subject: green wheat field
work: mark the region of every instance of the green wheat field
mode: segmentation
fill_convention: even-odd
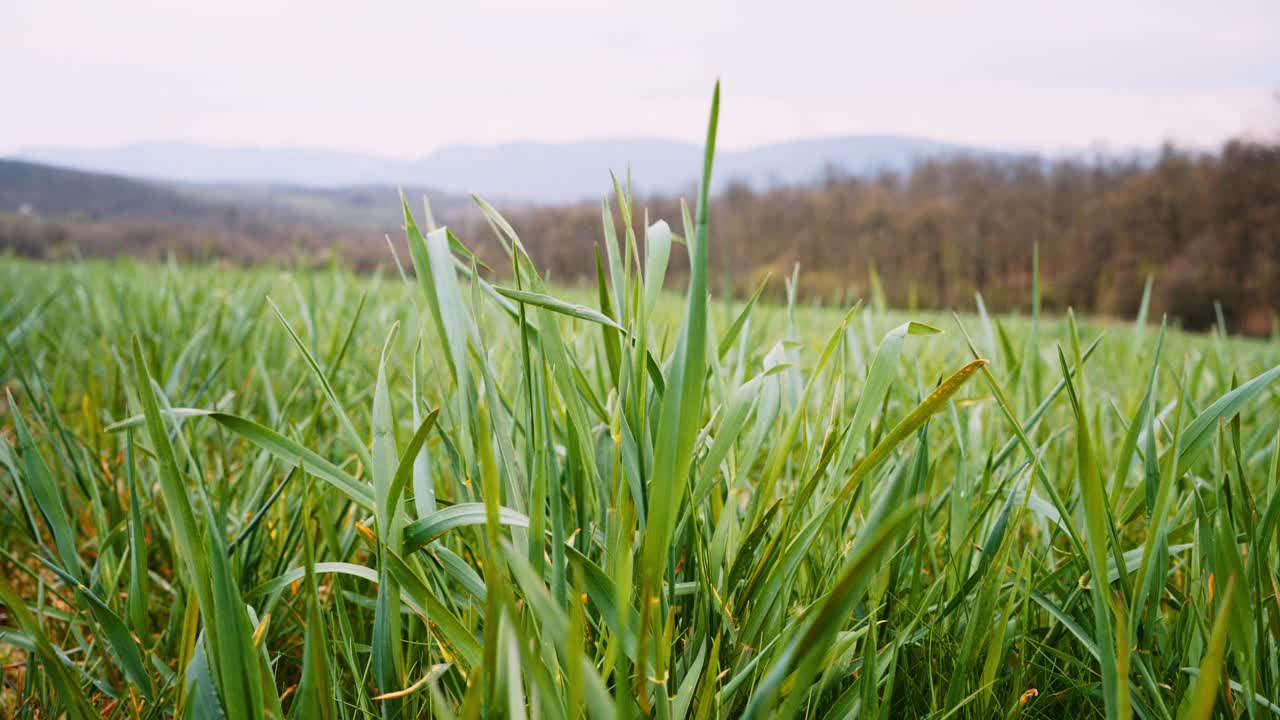
[[[714,297],[715,218],[705,214],[717,119],[714,102],[701,198],[682,218],[648,219],[622,189],[604,206],[596,287],[586,291],[548,287],[511,226],[483,204],[510,265],[489,268],[416,201],[404,203],[409,251],[380,275],[144,265],[123,261],[49,265],[0,259],[0,664],[0,714],[22,718],[869,718],[1260,718],[1280,715],[1280,343],[1183,333],[1142,312],[1133,324],[1041,315],[1038,283],[1021,316],[903,314],[886,309],[878,291],[847,309]],[[689,254],[681,290],[663,287],[672,254]]]

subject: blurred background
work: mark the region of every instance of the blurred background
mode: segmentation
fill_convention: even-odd
[[[802,297],[831,304],[868,296],[875,276],[891,305],[972,309],[979,293],[992,310],[1018,310],[1030,297],[1033,246],[1039,248],[1048,308],[1131,318],[1151,277],[1153,313],[1167,312],[1186,328],[1206,328],[1221,315],[1237,333],[1275,333],[1280,302],[1280,12],[1277,2],[806,2],[486,3],[434,2],[42,2],[6,2],[0,38],[0,252],[54,260],[101,256],[304,267],[337,262],[363,272],[394,268],[385,237],[402,244],[398,187],[418,210],[426,194],[436,217],[484,256],[498,251],[470,196],[473,192],[503,210],[553,281],[590,282],[604,199],[617,213],[610,173],[631,183],[638,207],[679,227],[679,197],[693,201],[712,84],[724,82],[712,223],[712,267],[718,292],[749,293],[767,278],[776,297],[798,262]]]

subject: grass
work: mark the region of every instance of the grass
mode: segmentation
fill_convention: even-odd
[[[604,213],[598,289],[590,295],[547,288],[511,227],[485,207],[512,264],[501,287],[482,281],[462,241],[405,208],[413,277],[90,263],[56,266],[0,261],[0,378],[7,388],[0,425],[0,658],[6,662],[0,707],[15,717],[207,718],[616,717],[1265,717],[1280,714],[1280,617],[1276,538],[1280,505],[1280,345],[1185,334],[1150,323],[1099,326],[1032,313],[1029,318],[898,314],[873,304],[842,309],[729,302],[708,295],[707,265],[716,245],[702,211],[649,224],[621,190]],[[686,297],[662,290],[669,252],[688,252],[692,271]]]

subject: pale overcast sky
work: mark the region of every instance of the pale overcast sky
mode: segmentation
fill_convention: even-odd
[[[0,0],[0,154],[35,145],[101,146],[148,141],[319,147],[409,157],[447,144],[649,136],[701,140],[712,81],[723,79],[721,143],[729,149],[830,134],[892,133],[998,146],[1055,150],[1104,143],[1112,147],[1153,146],[1163,137],[1207,147],[1240,132],[1280,134],[1280,0],[1164,1],[821,2],[549,1],[510,2],[191,0]]]

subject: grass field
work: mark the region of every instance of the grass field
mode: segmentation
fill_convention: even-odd
[[[854,308],[777,307],[709,298],[707,226],[684,217],[651,224],[640,241],[610,221],[601,239],[600,291],[563,293],[542,284],[514,233],[493,219],[513,262],[502,288],[476,280],[466,249],[420,214],[408,229],[414,275],[299,274],[113,263],[50,265],[0,260],[0,378],[7,389],[0,419],[0,649],[3,713],[25,718],[802,717],[1266,717],[1280,714],[1280,549],[1280,344],[1164,331],[1157,320],[1106,326],[1029,314],[904,317],[870,301]],[[661,290],[668,252],[691,254],[688,296]]]

